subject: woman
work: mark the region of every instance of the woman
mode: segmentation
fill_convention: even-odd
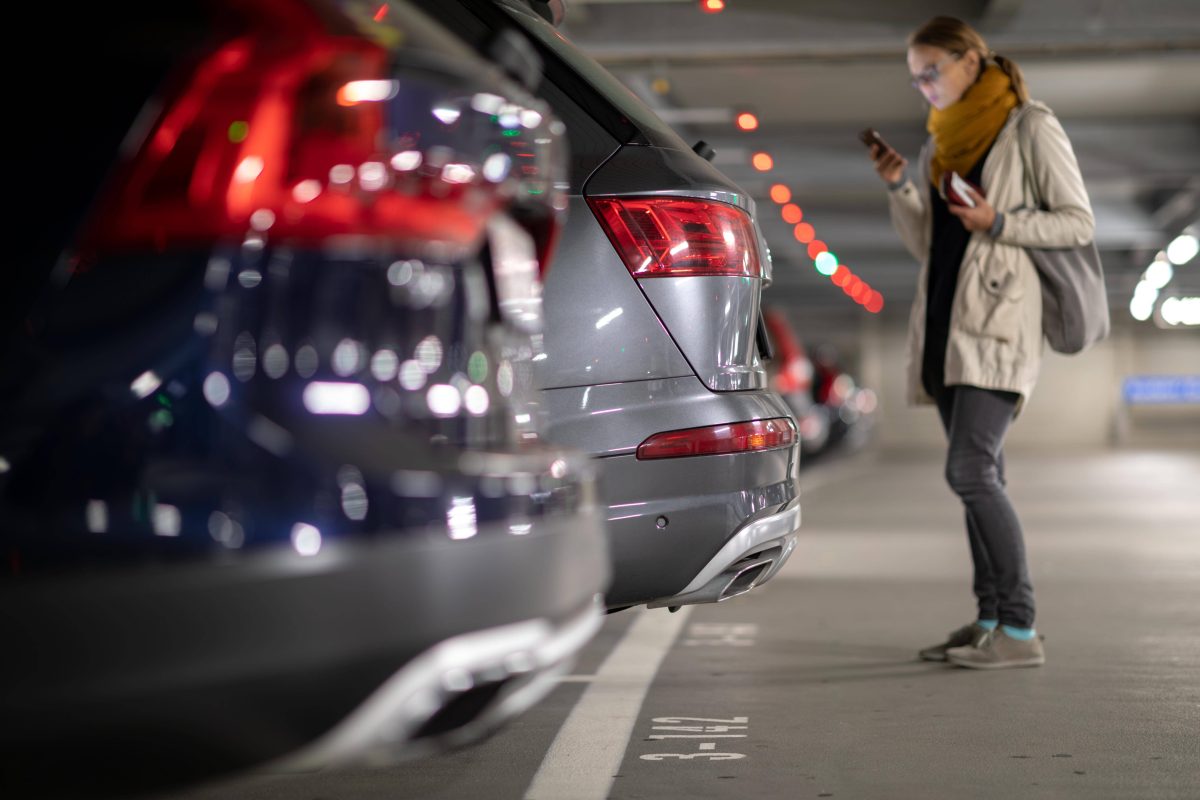
[[[936,404],[949,441],[945,478],[963,503],[974,568],[974,590],[978,603],[978,619],[950,634],[946,641],[920,651],[921,658],[975,668],[1033,667],[1045,662],[1044,648],[1035,630],[1035,606],[1020,522],[1006,494],[1002,446],[1008,427],[1032,391],[1039,370],[1042,345],[1040,284],[1026,247],[1074,247],[1092,241],[1094,220],[1073,151],[1061,126],[1047,106],[1030,100],[1020,69],[1013,62],[992,52],[978,32],[960,20],[937,16],[909,37],[907,59],[914,85],[931,105],[927,125],[930,137],[921,154],[917,181],[906,177],[907,161],[891,147],[877,142],[870,151],[875,168],[888,187],[892,222],[909,250],[922,264],[908,335],[910,401]],[[969,190],[975,207],[947,202],[938,190],[944,174],[953,171],[983,191]]]

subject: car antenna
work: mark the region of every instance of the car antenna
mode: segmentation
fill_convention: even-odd
[[[702,157],[707,161],[712,161],[715,155],[715,151],[705,140],[698,140],[692,147],[693,151]]]

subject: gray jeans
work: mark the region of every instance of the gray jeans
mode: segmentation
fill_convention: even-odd
[[[974,593],[978,599],[979,619],[998,619],[999,623],[1028,629],[1034,626],[1035,605],[1020,522],[1007,496],[1002,446],[1016,407],[1018,394],[961,385],[945,387],[935,399],[949,442],[945,471],[947,483],[964,504],[967,529],[974,566]]]

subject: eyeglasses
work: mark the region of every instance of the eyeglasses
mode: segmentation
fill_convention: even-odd
[[[911,82],[913,88],[919,90],[924,85],[930,85],[938,81],[941,76],[941,67],[947,63],[959,60],[963,54],[953,53],[927,67],[917,74]]]

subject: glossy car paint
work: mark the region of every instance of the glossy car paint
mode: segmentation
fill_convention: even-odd
[[[545,358],[535,363],[537,384],[544,388],[598,385],[695,375],[691,367],[666,330],[636,282],[630,280],[629,273],[582,197],[570,198],[567,221],[543,296],[547,334],[544,338]],[[552,413],[548,423],[559,431],[565,422]]]
[[[760,518],[786,513],[796,502],[798,446],[742,455],[638,461],[632,454],[645,438],[659,432],[790,415],[779,397],[770,391],[755,340],[761,288],[770,277],[769,251],[755,225],[762,278],[689,277],[633,279],[586,200],[601,197],[676,196],[725,203],[753,215],[755,206],[742,190],[694,152],[603,69],[517,0],[421,0],[421,6],[450,24],[472,45],[486,47],[486,31],[516,26],[537,42],[547,62],[546,79],[538,91],[568,122],[568,138],[591,156],[590,171],[573,168],[569,188],[571,218],[546,283],[546,358],[536,363],[550,439],[598,456],[604,474],[614,575],[606,600],[611,609],[672,599],[721,552],[723,545]]]
[[[798,501],[799,454],[795,447],[750,454],[639,461],[634,455],[639,444],[652,435],[667,430],[790,416],[789,409],[776,394],[768,392],[711,392],[694,376],[547,390],[543,394],[548,419],[547,439],[597,455],[603,472],[609,534],[614,560],[614,577],[606,599],[611,607],[635,605],[671,596],[683,588],[734,533],[759,516],[777,512]]]
[[[101,229],[95,246],[63,258],[48,294],[6,352],[0,384],[0,550],[4,557],[0,594],[0,745],[6,752],[6,783],[30,795],[126,792],[176,784],[276,758],[315,742],[352,714],[360,747],[333,747],[315,765],[400,758],[424,742],[460,742],[528,706],[551,686],[529,680],[559,670],[599,622],[593,599],[607,583],[608,559],[588,462],[554,448],[518,445],[536,433],[519,420],[537,344],[498,309],[491,274],[478,254],[486,215],[517,209],[515,197],[540,197],[553,216],[558,166],[550,153],[514,182],[475,183],[481,235],[474,249],[408,235],[354,236],[345,229],[316,243],[304,226],[247,225],[237,240],[156,248],[114,247]],[[439,62],[436,36],[416,67],[397,58],[390,68],[405,88],[434,88],[390,97],[388,124],[404,126],[412,107],[450,89],[465,123],[480,91],[530,110],[538,104],[450,41],[453,60]],[[444,640],[477,642],[515,626],[536,635],[513,638],[508,671],[466,675],[469,684],[446,694],[443,672],[426,668]],[[428,137],[439,158],[479,167],[488,153],[471,150],[512,128],[480,111],[470,134]],[[453,197],[440,166],[412,183],[393,175],[384,184],[401,196],[427,187],[434,199]],[[412,696],[377,690],[417,675]],[[371,16],[328,23],[347,37]]]

